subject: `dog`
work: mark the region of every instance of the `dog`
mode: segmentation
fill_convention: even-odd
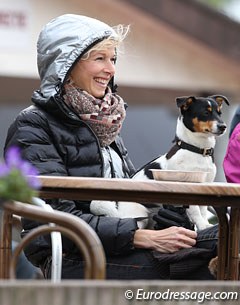
[[[174,170],[187,171],[203,171],[208,173],[206,182],[210,182],[214,181],[216,174],[216,166],[214,162],[214,149],[216,142],[216,137],[223,135],[227,127],[221,116],[222,106],[224,102],[229,105],[228,99],[222,95],[214,95],[207,97],[197,97],[193,96],[176,98],[176,103],[179,110],[179,115],[177,120],[176,133],[173,147],[165,154],[159,156],[138,170],[132,179],[143,180],[153,179],[152,169]],[[93,214],[124,218],[134,217],[139,219],[138,224],[139,228],[144,228],[148,227],[149,211],[144,205],[133,202],[112,202],[92,201],[90,205],[90,209]],[[191,204],[186,211],[189,218],[195,226],[196,230],[202,230],[212,225],[208,222],[207,215],[207,206],[191,206]]]

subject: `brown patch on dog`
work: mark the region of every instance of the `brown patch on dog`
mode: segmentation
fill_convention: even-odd
[[[216,257],[211,259],[209,263],[208,268],[211,274],[216,278],[217,278],[218,262],[218,258],[216,255]]]
[[[209,121],[203,122],[204,121],[199,121],[198,118],[194,118],[192,121],[194,126],[194,130],[197,132],[204,132],[212,130],[212,128],[213,122]]]
[[[215,99],[218,104],[220,111],[222,107],[222,104],[224,100],[222,97],[218,96],[219,97],[215,97],[217,98]]]
[[[212,107],[210,106],[206,109],[210,112],[212,112]]]
[[[192,99],[191,97],[187,99],[185,103],[182,107],[182,108],[185,112],[189,107],[193,101],[193,97]]]

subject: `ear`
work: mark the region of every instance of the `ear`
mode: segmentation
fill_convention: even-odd
[[[222,103],[224,102],[228,105],[230,105],[229,101],[225,96],[221,95],[214,95],[209,97],[212,98],[218,103],[219,107],[222,107]]]
[[[183,110],[187,110],[192,103],[195,99],[195,97],[193,96],[189,96],[191,97],[177,97],[176,99],[177,107],[183,109]]]

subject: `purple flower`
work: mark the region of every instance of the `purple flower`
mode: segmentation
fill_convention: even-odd
[[[0,163],[0,177],[3,177],[8,175],[10,171],[10,170],[8,166],[6,164],[2,163],[1,165]]]
[[[34,189],[37,190],[41,188],[41,184],[39,179],[35,176],[30,176],[32,177],[28,177],[27,180],[29,186]]]
[[[29,162],[22,160],[20,161],[22,162],[18,164],[18,168],[22,173],[25,176],[34,175],[38,175],[38,172],[35,167],[32,166]]]
[[[37,177],[39,173],[38,172],[36,168],[29,162],[22,159],[21,154],[20,148],[15,146],[12,146],[7,150],[5,159],[6,163],[5,168],[3,164],[2,172],[7,174],[13,169],[18,169],[22,176],[27,182],[30,188],[38,189],[41,187],[40,182],[40,181]],[[0,176],[1,174],[1,168],[0,170]],[[8,173],[7,171],[8,168]]]
[[[41,187],[37,169],[29,162],[21,158],[20,148],[16,147],[12,147],[7,150],[5,158],[5,162],[0,163],[0,197],[6,199],[17,200],[29,203],[32,203],[32,198],[37,196],[38,192],[37,191]]]
[[[20,149],[19,147],[12,146],[7,150],[5,160],[7,165],[12,168],[18,168],[19,166],[22,162],[21,156]]]
[[[23,176],[25,176],[26,179],[29,186],[35,189],[39,189],[41,187],[39,179],[36,177],[38,174],[38,172],[36,168],[32,166],[29,162],[25,161],[21,161],[21,164],[19,164],[19,169],[21,172]]]

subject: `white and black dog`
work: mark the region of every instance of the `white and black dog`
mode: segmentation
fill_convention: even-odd
[[[225,96],[219,95],[215,95],[207,97],[180,97],[176,98],[177,107],[179,108],[180,114],[177,121],[175,143],[169,152],[156,158],[140,169],[132,178],[139,180],[153,179],[151,169],[177,170],[184,171],[203,171],[208,173],[206,182],[210,182],[214,181],[216,173],[216,166],[213,159],[214,148],[216,141],[216,137],[222,135],[226,130],[226,125],[221,118],[221,112],[223,101],[229,106],[229,101]],[[96,215],[103,215],[124,218],[143,218],[149,216],[149,210],[143,205],[133,202],[114,202],[92,201],[90,207],[91,212]],[[192,206],[190,205],[186,213],[198,230],[204,229],[210,225],[207,218],[207,206]],[[140,228],[147,227],[147,221],[143,220],[138,222]]]

